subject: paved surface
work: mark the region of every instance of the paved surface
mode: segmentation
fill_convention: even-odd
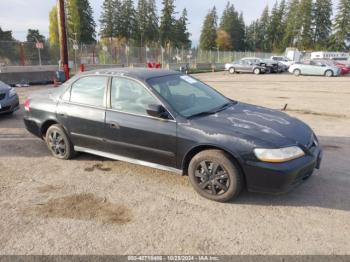
[[[180,177],[170,173],[82,154],[72,161],[60,161],[51,157],[43,142],[33,137],[23,129],[22,110],[13,115],[0,117],[0,254],[239,254],[350,254],[350,172],[348,164],[350,153],[350,78],[297,77],[286,75],[229,75],[222,73],[197,75],[202,79],[228,96],[238,100],[279,109],[288,104],[289,113],[305,121],[313,127],[325,148],[325,156],[322,169],[303,185],[287,195],[273,196],[244,192],[238,202],[220,204],[201,198],[192,189],[186,177]],[[32,87],[18,89],[22,101],[31,92],[48,87]]]

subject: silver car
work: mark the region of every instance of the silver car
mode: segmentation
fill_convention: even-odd
[[[19,103],[19,99],[15,89],[0,81],[0,114],[10,114],[14,112],[20,108]]]
[[[320,61],[306,61],[302,63],[298,63],[290,66],[289,71],[289,72],[294,74],[296,76],[305,75],[326,76],[326,77],[339,76],[341,75],[341,70],[338,68],[334,66],[328,65]]]

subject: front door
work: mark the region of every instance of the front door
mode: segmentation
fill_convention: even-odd
[[[106,147],[105,151],[121,156],[162,165],[172,167],[176,167],[176,124],[175,120],[166,120],[149,116],[146,111],[149,105],[161,104],[142,83],[128,78],[120,77],[112,77],[110,107],[106,112]]]
[[[57,117],[59,121],[66,129],[69,134],[74,146],[97,150],[103,150],[103,145],[106,108],[106,94],[108,79],[108,77],[102,76],[85,76],[73,83],[71,87],[63,97],[57,108]]]

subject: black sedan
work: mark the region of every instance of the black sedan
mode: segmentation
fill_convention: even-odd
[[[28,131],[45,140],[52,155],[60,159],[71,159],[79,151],[109,158],[176,172],[188,176],[195,190],[201,195],[212,200],[223,202],[236,198],[244,187],[251,191],[279,193],[288,191],[310,177],[315,169],[320,167],[322,151],[314,133],[306,124],[281,112],[239,102],[227,98],[207,85],[192,77],[176,72],[164,70],[130,69],[110,69],[89,72],[76,76],[57,90],[34,95],[24,102],[26,112],[24,120]]]
[[[0,81],[0,114],[11,114],[17,110],[19,109],[19,99],[15,89]]]

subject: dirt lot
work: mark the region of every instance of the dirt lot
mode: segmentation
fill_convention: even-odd
[[[273,196],[245,192],[236,203],[220,204],[199,197],[192,189],[187,179],[170,173],[87,155],[82,155],[73,161],[59,161],[50,156],[44,143],[23,130],[22,110],[11,116],[0,116],[0,254],[201,254],[350,254],[350,170],[348,165],[350,154],[350,78],[297,77],[286,75],[229,75],[222,73],[197,75],[229,97],[242,101],[278,109],[288,104],[288,113],[305,121],[316,131],[325,149],[325,155],[322,169],[303,185],[287,195]],[[49,87],[18,88],[22,100],[31,92]]]

